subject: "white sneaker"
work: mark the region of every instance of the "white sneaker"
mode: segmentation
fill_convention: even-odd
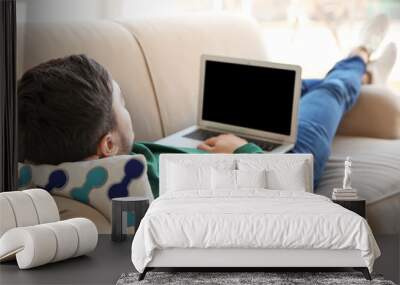
[[[370,61],[367,65],[367,70],[371,76],[371,84],[379,84],[384,85],[386,82],[395,63],[397,55],[397,49],[396,45],[392,42],[386,46],[380,57],[373,61]]]
[[[374,17],[370,20],[365,23],[360,32],[359,38],[357,46],[360,46],[366,48],[367,52],[370,54],[376,50],[379,46],[383,40],[386,35],[389,25],[389,18],[385,14],[381,14]]]

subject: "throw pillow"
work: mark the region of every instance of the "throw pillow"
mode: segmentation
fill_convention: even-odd
[[[212,186],[211,186],[213,190],[227,190],[229,191],[236,190],[237,186],[236,175],[236,170],[222,169],[220,169],[212,168]]]
[[[262,169],[264,170],[236,170],[237,182],[237,187],[240,188],[264,188],[264,189],[268,188],[267,177],[267,173],[268,173],[266,169]]]
[[[201,166],[187,166],[175,163],[169,163],[167,171],[168,172],[167,183],[167,187],[168,191],[181,191],[190,190],[211,189],[211,167]]]
[[[153,196],[147,176],[147,166],[145,158],[141,155],[122,155],[101,159],[77,162],[68,162],[57,165],[41,165],[19,164],[19,178],[18,182],[20,190],[31,188],[41,188],[46,190],[51,194],[70,198],[89,205],[93,207],[103,214],[107,219],[111,220],[111,199],[116,197],[137,196],[145,196],[153,200]]]

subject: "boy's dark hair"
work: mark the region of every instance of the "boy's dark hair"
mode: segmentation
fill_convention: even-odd
[[[27,71],[18,82],[18,125],[19,147],[19,160],[39,164],[58,164],[64,162],[70,162],[82,160],[92,155],[96,154],[99,141],[105,134],[114,128],[115,120],[112,108],[112,83],[107,70],[94,60],[84,55],[73,55],[67,57],[51,60]]]

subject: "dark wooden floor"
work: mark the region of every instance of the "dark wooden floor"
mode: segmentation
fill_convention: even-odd
[[[33,284],[115,284],[119,277],[122,273],[135,271],[130,259],[131,238],[121,243],[115,243],[111,241],[110,236],[104,235],[99,236],[99,243],[96,250],[87,256],[80,257],[28,270],[19,270],[15,262],[9,262],[0,265],[0,285]],[[398,284],[400,280],[400,235],[377,235],[376,238],[382,252],[382,256],[375,262],[374,272],[383,274],[385,278],[393,281]],[[338,269],[328,269],[323,271],[347,271],[351,269],[336,268]],[[301,269],[290,269],[290,271],[303,270]],[[271,271],[277,271],[272,268]]]

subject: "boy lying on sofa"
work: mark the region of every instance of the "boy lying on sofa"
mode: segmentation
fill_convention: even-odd
[[[262,153],[258,146],[231,134],[225,134],[207,139],[195,149],[170,147],[148,142],[135,142],[130,115],[124,105],[124,97],[118,85],[103,66],[84,55],[74,55],[66,57],[52,60],[32,68],[23,75],[18,85],[18,113],[20,161],[32,164],[50,164],[55,165],[65,162],[92,160],[124,154],[143,154],[147,161],[147,173],[154,196],[158,196],[158,158],[161,153]],[[339,61],[322,80],[303,80],[298,123],[298,137],[292,153],[312,153],[314,157],[314,184],[316,185],[323,172],[324,166],[330,154],[331,145],[337,128],[344,114],[352,107],[359,97],[361,84],[385,83],[395,61],[396,55],[396,48],[394,44],[388,45],[380,58],[370,62],[370,55],[378,48],[388,28],[388,19],[384,16],[378,16],[366,24],[357,46],[346,59]]]

